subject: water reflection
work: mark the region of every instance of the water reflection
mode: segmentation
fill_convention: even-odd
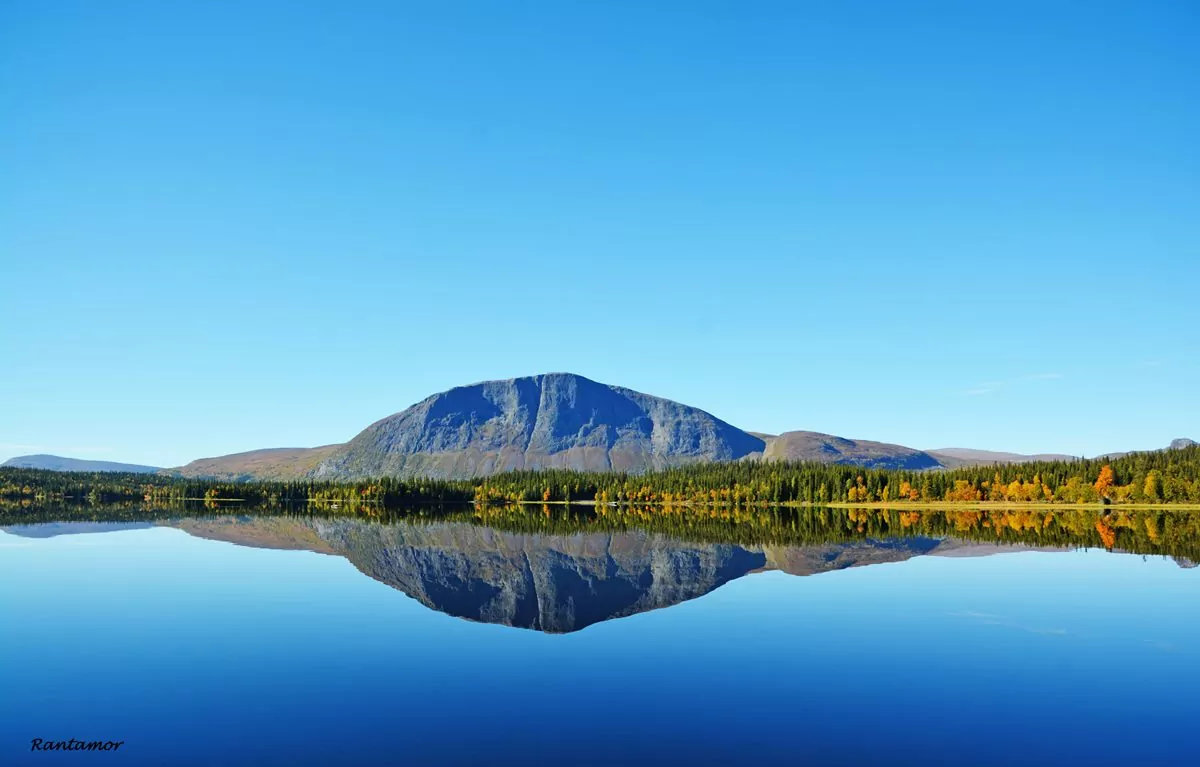
[[[674,605],[708,593],[733,580],[762,571],[778,571],[797,576],[905,560],[919,556],[987,556],[1034,549],[1060,550],[1064,547],[984,542],[948,536],[913,535],[818,542],[810,544],[693,542],[646,530],[551,532],[503,529],[467,521],[435,520],[383,522],[344,517],[280,516],[179,517],[151,522],[62,522],[5,527],[9,533],[32,538],[111,531],[156,525],[177,528],[193,536],[259,548],[305,550],[344,557],[363,574],[400,591],[432,609],[463,619],[556,633],[576,632],[596,623]],[[1181,566],[1192,566],[1189,560],[1178,560]]]
[[[521,764],[542,753],[579,765],[744,763],[1023,765],[1188,763],[1200,675],[1200,580],[1195,576],[1197,515],[1176,510],[1012,509],[934,511],[839,509],[803,511],[486,509],[431,510],[391,520],[292,514],[80,505],[46,512],[0,506],[0,527],[27,539],[0,532],[0,649],[11,662],[0,667],[0,702],[0,764],[41,763],[28,749],[29,738],[125,739],[122,764],[393,764]],[[1148,737],[1102,737],[1109,722]]]

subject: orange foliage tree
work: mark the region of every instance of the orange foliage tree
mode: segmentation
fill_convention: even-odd
[[[1106,498],[1114,484],[1114,474],[1110,465],[1106,464],[1101,470],[1097,480],[1094,485],[1097,492],[1101,498]]]

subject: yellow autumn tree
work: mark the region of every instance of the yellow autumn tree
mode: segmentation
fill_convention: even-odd
[[[1161,476],[1157,470],[1151,470],[1146,476],[1143,489],[1144,494],[1148,500],[1159,500],[1161,497]]]

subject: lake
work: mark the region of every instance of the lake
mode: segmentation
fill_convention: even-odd
[[[875,535],[866,527],[798,542],[768,531],[759,536],[675,535],[653,530],[551,526],[530,510],[528,525],[432,517],[379,521],[342,517],[203,514],[100,522],[79,519],[0,526],[0,764],[642,764],[1003,765],[1195,763],[1190,731],[1200,712],[1200,569],[1180,554],[1134,554],[1050,534],[1012,541],[998,533]],[[29,751],[32,739],[124,742],[114,754],[53,754]],[[1153,538],[1190,551],[1198,542],[1155,527]],[[1130,535],[1145,536],[1151,522],[1125,519]],[[810,511],[780,524],[799,531]]]

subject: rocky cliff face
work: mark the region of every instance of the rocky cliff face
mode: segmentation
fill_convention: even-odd
[[[765,442],[698,409],[628,389],[598,383],[574,374],[549,374],[459,387],[430,397],[404,411],[376,422],[324,460],[313,474],[318,479],[350,479],[389,475],[463,478],[519,469],[560,468],[641,472],[696,461],[733,460],[764,451]]]

